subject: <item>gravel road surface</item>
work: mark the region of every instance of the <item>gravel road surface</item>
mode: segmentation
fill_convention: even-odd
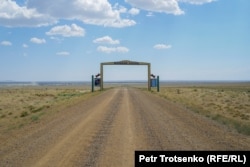
[[[102,166],[107,167],[116,166],[125,167],[134,166],[134,151],[137,150],[250,150],[250,138],[246,136],[238,134],[208,119],[194,113],[184,108],[148,92],[141,91],[137,89],[125,87],[120,87],[105,91],[100,94],[78,104],[74,106],[66,108],[49,118],[30,125],[21,129],[16,133],[8,137],[8,140],[0,141],[1,146],[0,151],[0,166],[22,167],[35,166],[42,166],[46,167],[63,166],[67,167],[72,166]]]

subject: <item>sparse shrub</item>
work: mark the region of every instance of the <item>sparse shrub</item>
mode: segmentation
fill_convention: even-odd
[[[180,90],[178,89],[176,90],[177,94],[180,94]]]
[[[28,109],[32,112],[35,108],[35,107],[31,105],[27,107],[29,108]]]
[[[24,111],[23,111],[20,116],[21,117],[26,117],[28,114],[28,112]]]
[[[244,114],[242,114],[240,115],[241,119],[245,120],[249,120],[249,116]]]
[[[40,107],[36,109],[32,109],[31,112],[31,113],[35,113],[40,111],[44,109],[44,106]]]
[[[50,105],[45,105],[38,108],[33,107],[35,106],[29,106],[28,108],[32,114],[33,113],[39,112],[46,108],[50,108]]]
[[[31,118],[32,121],[37,121],[39,118],[39,116],[37,115],[33,115]]]
[[[250,125],[243,124],[236,122],[233,123],[235,128],[236,128],[238,132],[246,135],[250,135]]]

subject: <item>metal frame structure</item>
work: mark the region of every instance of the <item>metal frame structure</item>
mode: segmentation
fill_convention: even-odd
[[[151,78],[151,64],[146,62],[140,62],[125,60],[121,60],[123,61],[111,62],[104,62],[100,64],[100,75],[101,79],[100,86],[100,90],[103,90],[104,82],[103,84],[104,72],[103,66],[106,65],[146,65],[148,68],[148,89],[150,92],[151,88],[151,82],[150,84]]]

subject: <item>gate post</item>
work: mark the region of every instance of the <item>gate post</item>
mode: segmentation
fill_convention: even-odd
[[[157,92],[159,92],[159,87],[160,85],[159,80],[159,76],[157,76]]]
[[[151,71],[151,67],[149,62],[148,65],[148,91],[152,90],[151,89],[151,77],[150,79]]]
[[[94,92],[94,75],[92,75],[92,85],[91,92]]]
[[[103,72],[103,63],[101,63],[100,66],[100,89],[102,92],[103,88],[103,77],[104,79]]]

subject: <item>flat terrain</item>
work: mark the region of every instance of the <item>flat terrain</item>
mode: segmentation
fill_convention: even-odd
[[[65,108],[65,107],[43,119],[31,122],[27,125],[20,128],[15,128],[10,131],[1,131],[0,142],[0,166],[67,166],[122,166],[126,167],[130,166],[134,166],[134,151],[137,150],[250,150],[250,137],[236,133],[208,118],[199,115],[177,104],[149,92],[127,87],[117,87],[119,88],[110,89],[78,102]]]
[[[245,134],[250,135],[250,83],[236,83],[238,82],[233,83],[227,82],[229,83],[194,83],[179,85],[178,84],[172,85],[166,85],[161,87],[161,91],[157,94],[177,104],[181,104],[187,108],[191,110],[223,124],[236,130],[241,133]]]
[[[18,129],[32,122],[36,122],[49,114],[53,114],[54,112],[61,111],[61,109],[65,107],[86,99],[94,95],[96,93],[90,93],[89,87],[83,86],[9,86],[11,87],[5,86],[7,87],[0,87],[0,137],[3,132],[8,132],[14,129]]]

